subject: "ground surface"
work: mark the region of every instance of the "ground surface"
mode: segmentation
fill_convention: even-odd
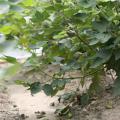
[[[7,89],[2,89],[0,93],[0,120],[39,120],[37,119],[46,120],[64,120],[63,118],[59,118],[55,116],[54,112],[56,108],[61,107],[64,105],[62,104],[58,104],[57,96],[56,96],[52,98],[47,96],[42,92],[33,96],[31,96],[29,91],[25,90],[27,89],[21,86],[15,85],[13,81],[5,81],[8,83],[5,85]],[[120,98],[118,97],[114,97],[111,93],[111,91],[104,91],[99,97],[99,99],[97,98],[90,103],[89,105],[82,109],[79,105],[73,105],[72,108],[73,114],[73,118],[70,120],[120,120]],[[29,80],[32,80],[32,78],[40,78],[39,73],[37,76],[35,73],[29,74],[24,74],[28,76],[27,77],[25,76],[23,77],[23,74],[19,74],[16,78],[12,79],[13,80],[17,78],[25,78],[29,78]],[[77,81],[73,83],[68,85],[65,90],[68,91],[75,85],[77,85]],[[70,75],[74,76],[78,75],[78,73],[71,73]],[[53,107],[50,106],[51,103],[55,102],[55,106]],[[88,81],[87,85],[89,86],[90,82]],[[111,81],[109,80],[111,79],[107,78],[108,81]],[[50,72],[51,70],[47,71],[45,72]],[[81,91],[84,89],[83,87]]]
[[[24,120],[24,116],[21,115],[25,115],[26,120],[38,120],[39,118],[40,117],[39,112],[43,111],[48,115],[44,115],[47,116],[48,120],[59,120],[59,119],[55,117],[54,112],[58,104],[57,102],[57,98],[56,97],[54,98],[47,97],[44,93],[40,93],[33,97],[31,97],[29,92],[25,90],[25,88],[19,86],[19,87],[15,85],[12,85],[8,86],[8,95],[7,92],[4,92],[0,94],[0,120]],[[73,106],[74,112],[74,118],[71,119],[74,120],[120,120],[120,98],[118,97],[114,98],[111,94],[106,92],[100,100],[95,99],[97,100],[92,101],[92,103],[83,109],[79,108],[81,107],[77,105]],[[51,102],[55,102],[56,106],[54,107],[50,107],[50,103],[53,103]],[[41,120],[45,119],[45,117],[44,116]],[[62,120],[61,118],[60,120]],[[39,117],[38,116],[39,114]]]
[[[13,106],[9,98],[9,96],[7,92],[6,93],[6,89],[5,91],[1,91],[0,94],[0,120],[19,120],[19,110],[17,108],[13,107]]]

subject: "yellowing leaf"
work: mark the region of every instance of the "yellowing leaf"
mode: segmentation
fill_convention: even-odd
[[[4,34],[10,34],[12,31],[12,33],[15,32],[15,33],[19,31],[18,30],[17,26],[13,25],[6,25],[0,28],[0,32]]]
[[[4,34],[9,34],[12,30],[12,26],[2,26],[4,27],[0,28],[0,32]]]
[[[35,4],[34,0],[24,0],[23,2],[24,6],[34,6]]]

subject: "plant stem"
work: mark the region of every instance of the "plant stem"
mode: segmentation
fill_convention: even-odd
[[[73,77],[65,77],[67,78],[63,77],[65,78],[62,77],[58,78],[54,78],[55,79],[64,79],[68,80],[79,79],[87,77],[94,74],[99,71],[101,70],[97,70],[95,71],[90,73],[85,75],[86,76]],[[43,71],[40,70],[41,72],[53,79],[53,77],[54,76],[52,76],[48,74]],[[48,80],[47,82],[49,82]]]
[[[76,33],[76,37],[83,43],[92,51],[94,51],[94,49],[85,41],[80,37],[77,29],[74,29],[75,33]]]

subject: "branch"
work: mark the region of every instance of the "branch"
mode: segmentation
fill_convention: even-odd
[[[51,78],[52,78],[54,77],[41,70],[39,71],[44,74],[45,75],[46,75]]]
[[[89,76],[92,75],[101,70],[102,69],[98,70],[97,70],[88,74],[84,75],[86,76],[73,77],[69,77],[63,78],[64,77],[56,78],[54,76],[54,79],[63,79],[70,80],[81,79]],[[53,79],[53,76],[51,76],[48,74],[42,71],[41,72],[50,77]],[[50,79],[46,81],[40,84],[45,84],[49,82],[50,80]]]
[[[76,34],[76,37],[82,42],[92,51],[94,51],[94,49],[85,41],[80,37],[78,32],[75,28],[74,30]]]

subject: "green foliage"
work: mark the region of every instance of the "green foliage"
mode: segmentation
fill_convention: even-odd
[[[48,84],[47,84],[43,86],[43,89],[46,95],[51,96],[52,96],[53,92],[54,92],[52,86]]]
[[[17,80],[14,82],[18,85],[22,85],[26,87],[28,87],[30,84],[26,82],[24,81],[26,80]]]
[[[32,95],[37,93],[41,91],[42,89],[40,82],[35,82],[31,84],[29,84],[29,86],[28,90],[30,90]]]
[[[27,82],[24,80],[17,80],[14,82],[18,85],[24,85],[22,86],[27,87],[27,90],[30,90],[32,95],[37,93],[43,90],[44,92],[47,96],[51,96],[51,97],[57,94],[58,91],[64,89],[65,85],[65,84],[64,80],[55,80],[50,84],[46,84],[44,85],[39,82],[35,82],[31,83]]]
[[[112,69],[116,71],[118,77],[115,83],[115,90],[117,94],[120,94],[119,89],[120,53],[120,1],[118,0],[56,0],[40,1],[38,0],[2,0],[0,3],[0,33],[5,35],[7,40],[14,40],[18,41],[18,45],[22,48],[32,53],[32,56],[28,60],[29,65],[35,68],[41,68],[42,65],[55,64],[60,64],[60,79],[56,78],[52,75],[53,82],[45,85],[41,87],[45,93],[50,96],[54,96],[58,91],[64,89],[66,83],[63,76],[65,72],[77,70],[81,71],[81,73],[84,73],[84,78],[90,76],[93,78],[92,83],[90,87],[90,93],[95,90],[100,91],[95,88],[100,88],[99,85],[100,81],[98,76],[101,76],[105,68],[108,70]],[[29,89],[34,93],[35,93],[41,90],[40,84],[34,83]],[[42,51],[43,55],[40,60],[37,59],[36,50],[41,47],[44,49]],[[13,58],[5,57],[6,61],[13,63],[17,61]],[[83,101],[88,99],[88,97],[84,95]],[[80,83],[83,85],[84,81]],[[94,72],[98,70],[100,72]]]
[[[10,56],[6,56],[6,54],[3,59],[4,60],[7,62],[15,64],[16,63],[18,63],[16,58]]]
[[[65,93],[59,96],[60,100],[66,101],[69,100],[73,100],[76,96],[75,90],[74,92],[70,91],[69,93]]]
[[[43,87],[43,91],[44,91],[46,95],[51,96],[52,96],[56,95],[59,90],[63,90],[65,86],[66,82],[63,78],[63,80],[55,79],[57,80],[53,80],[51,84],[45,84]]]
[[[67,119],[68,119],[72,118],[72,114],[70,110],[70,106],[68,104],[67,106],[61,109],[58,109],[54,112],[60,116],[62,116],[66,118]]]
[[[86,93],[85,93],[81,96],[80,100],[82,101],[80,101],[82,106],[88,105],[89,101],[90,102],[89,98],[90,99],[88,94]]]
[[[10,66],[6,69],[3,70],[3,74],[4,78],[7,78],[15,76],[21,69],[22,66],[18,63],[14,64]]]
[[[63,80],[61,80],[55,79],[57,80],[53,80],[53,82],[51,84],[54,89],[56,89],[60,90],[64,89],[66,82],[63,78]]]

